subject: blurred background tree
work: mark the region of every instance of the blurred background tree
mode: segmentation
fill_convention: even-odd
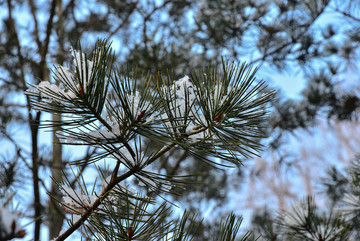
[[[45,193],[61,198],[56,187],[49,180],[49,175],[57,179],[68,162],[77,159],[89,159],[97,150],[86,149],[82,154],[62,150],[54,134],[51,141],[36,125],[48,116],[32,110],[29,101],[23,93],[27,82],[36,84],[41,80],[53,81],[50,77],[50,70],[54,64],[70,63],[71,59],[68,49],[79,41],[85,50],[99,38],[110,38],[116,51],[118,59],[123,65],[136,66],[139,72],[165,73],[172,71],[176,79],[193,69],[219,62],[222,56],[231,60],[241,60],[261,67],[259,76],[278,88],[281,76],[286,76],[286,86],[303,86],[300,94],[290,97],[280,91],[277,100],[273,103],[271,120],[268,124],[268,138],[264,143],[267,147],[259,158],[244,160],[244,167],[230,171],[213,171],[182,152],[174,152],[163,158],[158,168],[166,173],[179,175],[195,170],[203,175],[193,180],[207,184],[189,187],[177,201],[189,209],[208,214],[208,221],[204,225],[202,237],[206,238],[206,225],[214,225],[216,217],[225,215],[232,208],[240,215],[245,210],[255,210],[256,214],[265,213],[264,221],[269,211],[289,209],[292,200],[314,195],[325,190],[318,185],[331,169],[348,176],[344,170],[355,157],[359,144],[358,115],[359,99],[358,62],[360,19],[360,0],[325,0],[315,1],[279,0],[275,1],[257,0],[232,1],[226,0],[178,1],[158,0],[86,1],[77,0],[29,1],[8,0],[0,2],[1,29],[0,36],[0,102],[1,158],[1,177],[2,199],[16,198],[24,208],[28,206],[27,216],[34,221],[33,238],[39,241],[41,226],[48,225],[51,238],[61,230],[64,215]],[[335,188],[326,191],[336,198]],[[323,204],[332,200],[325,197]],[[32,189],[32,199],[27,198]],[[255,215],[257,221],[263,215]]]

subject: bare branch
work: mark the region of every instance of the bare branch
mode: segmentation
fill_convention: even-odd
[[[34,35],[37,45],[38,45],[38,49],[42,49],[42,45],[40,40],[39,35],[38,21],[36,15],[36,9],[35,4],[33,0],[29,0],[29,4],[31,13],[34,23]]]

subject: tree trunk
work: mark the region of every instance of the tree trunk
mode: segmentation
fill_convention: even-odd
[[[52,200],[49,200],[49,235],[50,239],[57,237],[62,227],[64,218],[64,214],[62,210],[56,200],[61,200],[62,196],[60,191],[58,187],[55,182],[52,182],[51,187],[51,196]],[[53,179],[57,181],[61,181],[61,172],[63,168],[62,153],[62,146],[59,142],[59,140],[55,133],[60,129],[58,127],[54,127],[52,131],[53,138],[52,151],[52,160],[51,171]],[[52,114],[52,121],[56,122],[61,120],[61,116]]]
[[[59,205],[55,200],[61,200],[62,196],[60,191],[56,183],[52,182],[51,189],[51,194],[54,198],[49,201],[49,238],[51,239],[58,236],[62,228],[65,215],[63,211]],[[59,141],[58,136],[57,138],[56,133],[60,128],[55,126],[52,131],[53,138],[52,151],[52,164],[51,169],[52,177],[57,181],[61,181],[61,172],[64,168],[64,164],[62,158],[62,146]],[[58,23],[56,29],[58,36],[58,45],[59,45],[57,57],[57,64],[63,64],[64,60],[64,35],[62,9],[62,1],[57,1],[57,10]],[[52,118],[54,122],[61,121],[61,115],[54,115],[53,113]]]

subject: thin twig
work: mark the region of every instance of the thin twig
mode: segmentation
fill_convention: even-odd
[[[55,15],[55,12],[57,0],[53,0],[51,5],[50,14],[47,24],[46,32],[46,36],[44,40],[44,44],[42,50],[42,56],[41,63],[42,61],[45,65],[46,60],[46,56],[48,52],[48,48],[50,40],[51,33],[53,25],[53,19]]]
[[[260,57],[250,62],[249,65],[252,65],[260,61],[264,62],[267,58],[268,57],[276,53],[281,51],[283,49],[295,43],[302,38],[309,29],[315,22],[318,18],[323,12],[328,5],[327,3],[317,14],[310,22],[304,25],[301,26],[306,28],[298,35],[296,39],[294,38],[291,39],[291,41],[285,43],[272,51],[265,53]]]
[[[360,18],[358,18],[347,12],[337,9],[334,10],[338,12],[344,16],[349,18],[355,21],[360,22]]]
[[[21,108],[27,108],[27,106],[23,104],[9,103],[3,103],[1,106],[1,107],[6,108],[12,107]]]
[[[74,188],[74,187],[76,183],[79,179],[87,166],[88,166],[88,162],[85,162],[84,165],[81,165],[81,168],[77,175],[70,183],[70,187]],[[95,154],[96,150],[96,149],[95,147],[91,153],[89,153],[89,151],[90,147],[89,146],[86,154],[84,158],[81,158],[87,160],[94,154]]]
[[[42,45],[40,40],[39,33],[38,23],[36,15],[36,8],[33,0],[29,0],[30,11],[34,22],[34,35],[36,42],[38,46],[38,49],[42,49]]]
[[[185,150],[184,152],[181,156],[179,159],[178,157],[178,159],[174,166],[171,170],[168,175],[173,176],[175,174],[179,167],[182,161],[184,161],[188,155],[188,154]]]
[[[129,19],[131,15],[135,10],[139,2],[140,1],[135,1],[137,2],[132,4],[135,5],[131,10],[131,11],[127,13],[127,17],[123,20],[121,24],[119,24],[112,32],[111,31],[107,37],[107,39],[109,39],[114,35],[121,29],[129,22]]]

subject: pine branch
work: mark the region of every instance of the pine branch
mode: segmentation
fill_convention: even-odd
[[[146,77],[139,93],[136,81],[139,77],[129,75],[128,71],[113,75],[112,66],[113,56],[110,47],[106,41],[99,41],[96,45],[92,61],[87,60],[85,53],[73,51],[75,70],[74,74],[66,67],[56,67],[54,74],[57,81],[64,85],[52,85],[47,82],[42,82],[26,93],[36,98],[43,97],[39,102],[33,101],[34,106],[40,110],[56,113],[66,113],[71,114],[72,119],[49,124],[48,126],[63,126],[61,138],[69,137],[82,142],[75,145],[83,144],[90,145],[106,150],[85,163],[93,162],[110,155],[116,159],[116,165],[112,171],[111,178],[99,195],[89,204],[83,202],[79,195],[73,198],[69,192],[65,191],[76,204],[62,205],[67,209],[82,216],[55,240],[64,240],[87,221],[91,216],[97,214],[99,207],[109,194],[115,192],[115,187],[129,177],[134,176],[152,190],[167,192],[172,183],[181,182],[170,176],[165,176],[147,171],[147,167],[178,145],[187,152],[216,167],[228,165],[216,162],[210,158],[215,157],[237,165],[241,163],[239,156],[254,155],[261,146],[258,140],[263,137],[262,124],[266,114],[266,106],[273,96],[273,92],[265,92],[266,85],[262,82],[255,83],[255,71],[244,64],[238,67],[232,63],[228,64],[223,62],[221,67],[216,66],[208,69],[204,72],[193,72],[191,79],[187,76],[175,82],[171,76],[166,79],[158,74],[155,90],[150,82],[152,76]],[[162,143],[163,147],[155,153],[146,156],[142,153],[141,144],[143,136]],[[124,164],[128,171],[118,176],[120,164]],[[128,143],[133,140],[135,151]],[[108,94],[108,84],[113,92]],[[103,117],[105,107],[107,115]],[[161,189],[161,181],[164,185]]]
[[[101,200],[107,197],[112,189],[114,187],[119,183],[129,177],[135,173],[135,170],[131,170],[116,178],[110,181],[110,182],[105,188],[101,194],[100,194],[98,199],[96,199],[92,206],[91,206],[87,209],[85,213],[83,213],[80,219],[71,226],[68,229],[55,239],[55,241],[60,241],[64,240],[68,237],[82,225],[90,216],[99,206],[101,204]]]
[[[110,125],[110,124],[105,121],[91,105],[88,105],[89,110],[91,111],[96,118],[96,119],[100,121],[101,125],[102,123],[111,133],[113,130],[113,129]],[[118,136],[117,137],[120,143],[124,144],[125,147],[129,152],[132,156],[133,157],[135,157],[135,154],[133,150],[130,146],[127,141],[125,141],[122,137]],[[118,169],[120,164],[119,160],[115,169],[114,174],[116,177]]]
[[[133,169],[132,169],[125,173],[120,176],[116,176],[112,175],[112,179],[99,196],[99,197],[93,204],[93,205],[88,208],[85,213],[83,213],[80,219],[76,222],[68,229],[55,239],[56,241],[60,241],[64,240],[68,237],[82,225],[99,206],[101,203],[101,201],[109,195],[112,189],[122,181],[126,179],[140,171],[141,171],[141,167],[134,166]],[[163,155],[170,150],[177,144],[173,143],[170,144],[163,148],[155,155],[148,160],[145,165],[149,165],[155,161]],[[202,131],[206,130],[206,128],[202,128],[188,135],[196,134]]]

